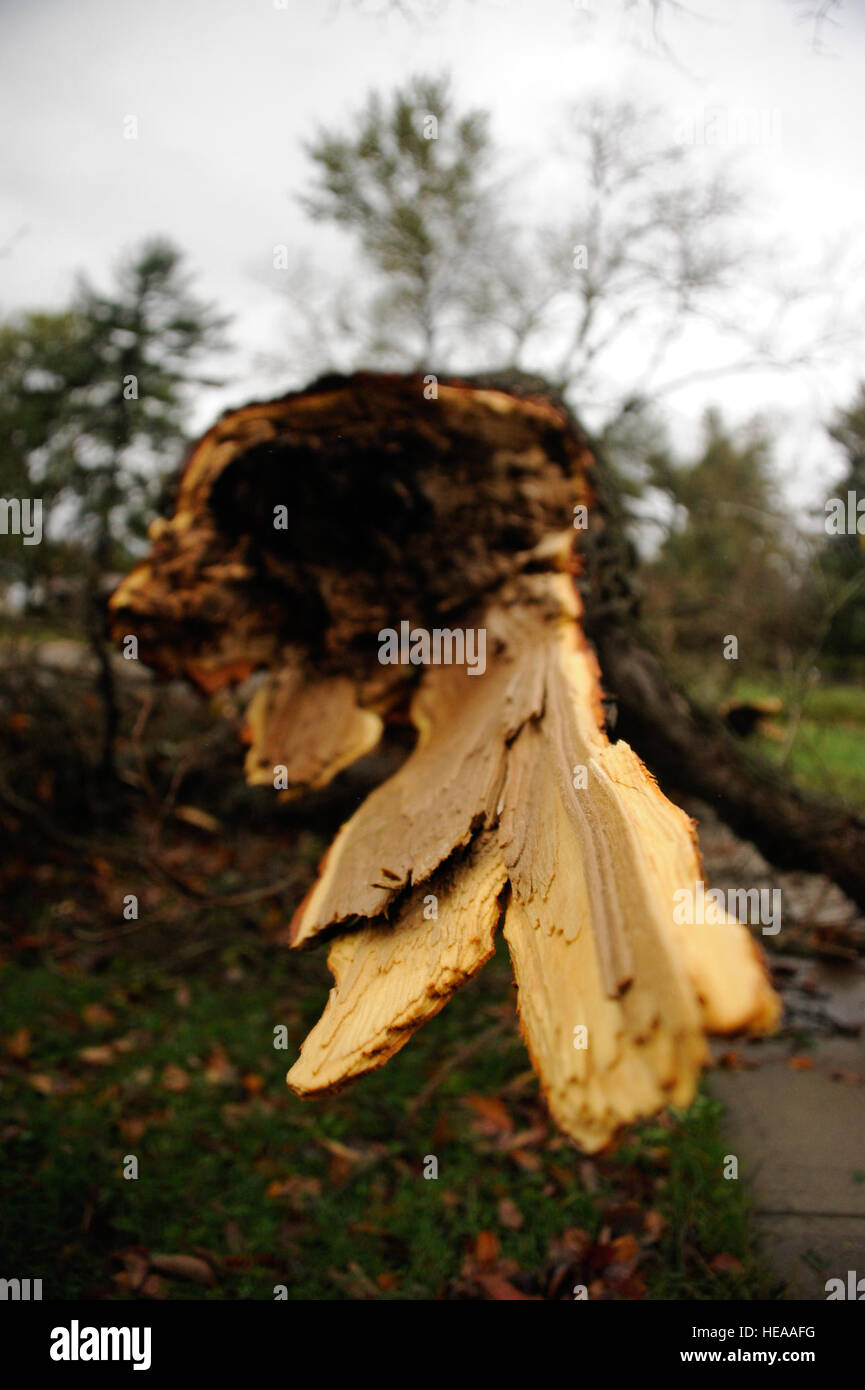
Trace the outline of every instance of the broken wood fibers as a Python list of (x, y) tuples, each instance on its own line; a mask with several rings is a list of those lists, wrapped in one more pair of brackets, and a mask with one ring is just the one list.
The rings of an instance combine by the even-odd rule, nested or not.
[[(443, 382), (436, 400), (425, 400), (421, 378), (360, 375), (229, 413), (203, 437), (188, 459), (172, 520), (153, 523), (150, 557), (130, 574), (111, 600), (113, 632), (138, 634), (140, 656), (165, 674), (184, 674), (206, 692), (267, 670), (248, 711), (246, 777), (272, 786), (278, 765), (290, 796), (323, 785), (378, 743), (385, 722), (409, 708), (417, 745), (398, 771), (372, 792), (339, 832), (289, 930), (294, 947), (328, 932), (334, 987), (287, 1080), (301, 1097), (320, 1095), (384, 1063), (490, 958), (500, 922), (514, 962), (522, 1029), (553, 1118), (586, 1151), (601, 1149), (621, 1126), (666, 1105), (689, 1103), (708, 1053), (705, 1033), (771, 1030), (780, 1012), (759, 952), (746, 928), (729, 919), (714, 925), (678, 925), (673, 894), (702, 878), (693, 823), (667, 800), (630, 747), (605, 737), (597, 664), (580, 628), (574, 505), (591, 505), (589, 451), (565, 413), (549, 401)], [(378, 633), (407, 619), (414, 628), (486, 629), (487, 663), (483, 675), (457, 665), (381, 665)]]

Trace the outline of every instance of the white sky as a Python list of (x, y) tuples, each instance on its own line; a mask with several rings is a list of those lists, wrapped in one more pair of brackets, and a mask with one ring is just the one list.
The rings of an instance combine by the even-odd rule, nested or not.
[[(782, 143), (750, 149), (744, 155), (763, 204), (759, 222), (806, 259), (845, 230), (865, 238), (862, 147), (865, 130), (865, 4), (846, 0), (838, 28), (824, 31), (829, 56), (818, 56), (788, 0), (688, 0), (689, 15), (668, 20), (664, 32), (677, 61), (654, 55), (635, 11), (626, 30), (620, 0), (405, 0), (427, 16), (415, 23), (371, 0), (250, 0), (3, 0), (0, 4), (0, 247), (0, 311), (62, 305), (79, 267), (101, 282), (119, 252), (150, 232), (166, 234), (181, 245), (198, 274), (198, 289), (236, 316), (232, 331), (239, 348), (231, 387), (200, 401), (195, 422), (204, 427), (221, 407), (292, 384), (252, 370), (255, 353), (276, 353), (288, 339), (288, 313), (272, 263), (274, 244), (323, 249), (344, 262), (343, 242), (307, 225), (293, 198), (307, 178), (301, 143), (322, 122), (337, 126), (361, 104), (370, 88), (389, 89), (413, 73), (450, 69), (459, 102), (491, 110), (494, 134), (516, 165), (541, 158), (562, 129), (562, 109), (598, 86), (623, 95), (642, 91), (675, 112), (715, 104), (779, 110)], [(820, 500), (842, 465), (817, 425), (852, 396), (858, 365), (853, 359), (814, 388), (765, 375), (713, 383), (669, 399), (676, 436), (686, 442), (702, 407), (716, 400), (737, 420), (758, 408), (789, 413), (777, 464), (793, 500)], [(131, 113), (139, 120), (139, 139), (123, 139), (123, 119)]]

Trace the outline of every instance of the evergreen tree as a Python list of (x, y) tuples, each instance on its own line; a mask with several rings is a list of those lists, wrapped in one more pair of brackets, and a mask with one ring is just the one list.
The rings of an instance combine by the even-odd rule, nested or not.
[[(736, 635), (741, 653), (766, 664), (787, 665), (799, 641), (796, 587), (789, 582), (795, 570), (794, 545), (791, 522), (780, 509), (770, 471), (770, 441), (759, 425), (753, 425), (738, 438), (726, 429), (717, 411), (707, 411), (704, 422), (704, 441), (698, 459), (685, 464), (662, 452), (652, 458), (652, 484), (665, 493), (672, 507), (667, 532), (654, 561), (647, 568), (648, 616), (669, 651), (690, 652), (720, 651), (723, 637)], [(738, 669), (731, 661), (731, 676)]]
[[(120, 262), (112, 288), (103, 292), (81, 277), (68, 313), (60, 315), (29, 315), (0, 331), (0, 363), (13, 369), (0, 395), (0, 422), (8, 428), (0, 456), (4, 486), (18, 486), (26, 496), (41, 496), (54, 512), (54, 526), (46, 525), (49, 554), (70, 546), (82, 557), (83, 595), (82, 620), (98, 660), (105, 715), (103, 766), (110, 769), (117, 713), (109, 653), (106, 643), (102, 577), (113, 564), (125, 563), (130, 542), (142, 534), (167, 470), (176, 465), (185, 440), (184, 425), (190, 386), (219, 384), (198, 370), (200, 361), (223, 346), (224, 318), (192, 292), (181, 252), (170, 243), (158, 237), (147, 241)], [(27, 546), (15, 551), (31, 579), (36, 558), (20, 558)]]
[[(828, 536), (819, 556), (819, 573), (822, 603), (831, 615), (825, 642), (826, 651), (844, 661), (865, 658), (865, 536), (858, 528), (853, 533), (849, 530)], [(828, 432), (845, 452), (847, 467), (843, 477), (833, 489), (832, 497), (842, 500), (846, 512), (848, 496), (851, 491), (857, 501), (865, 501), (865, 384), (862, 384), (855, 402), (839, 416)], [(860, 523), (865, 532), (865, 516)]]

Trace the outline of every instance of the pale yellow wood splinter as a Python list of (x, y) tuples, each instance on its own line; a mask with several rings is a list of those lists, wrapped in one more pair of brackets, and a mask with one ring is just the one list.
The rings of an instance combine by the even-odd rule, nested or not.
[(450, 995), (485, 963), (494, 950), (494, 934), (501, 910), (499, 898), (507, 877), (494, 837), (481, 837), (464, 860), (440, 872), (428, 883), (412, 891), (393, 922), (364, 927), (338, 937), (331, 946), (328, 961), (335, 982), (322, 1017), (304, 1041), (299, 1059), (288, 1074), (288, 1083), (300, 1096), (321, 1093), (382, 1064), (401, 1047), (418, 1027), (441, 1009)]
[[(604, 1147), (621, 1127), (664, 1106), (692, 1101), (701, 1067), (709, 1060), (706, 1032), (770, 1031), (780, 1012), (759, 951), (746, 928), (730, 918), (713, 925), (675, 923), (676, 890), (694, 889), (702, 874), (693, 825), (663, 794), (627, 743), (610, 744), (601, 726), (599, 670), (579, 628), (580, 604), (568, 575), (526, 575), (503, 592), (484, 615), (498, 651), (482, 681), (451, 670), (427, 670), (412, 713), (420, 731), (418, 747), (396, 776), (377, 790), (339, 834), (317, 885), (297, 916), (296, 943), (349, 917), (370, 922), (336, 937), (328, 960), (336, 980), (323, 1016), (307, 1039), (288, 1082), (301, 1095), (326, 1091), (386, 1060), (491, 953), (502, 887), (511, 884), (504, 929), (514, 965), (522, 1030), (555, 1122), (588, 1152)], [(437, 925), (423, 918), (423, 897), (443, 884)], [(379, 915), (409, 883), (412, 887), (393, 924)]]

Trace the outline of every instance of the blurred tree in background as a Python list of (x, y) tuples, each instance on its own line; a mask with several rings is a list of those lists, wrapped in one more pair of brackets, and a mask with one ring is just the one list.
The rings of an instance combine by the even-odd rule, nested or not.
[(519, 182), (509, 176), (484, 111), (460, 110), (446, 78), (416, 77), (387, 96), (376, 93), (340, 129), (323, 130), (307, 145), (314, 185), (300, 200), (315, 221), (348, 233), (354, 273), (337, 287), (333, 273), (320, 277), (300, 247), (289, 276), (294, 356), (308, 376), (310, 361), (321, 371), (377, 365), (444, 373), (521, 372), (537, 376), (564, 397), (601, 446), (627, 521), (639, 526), (663, 427), (662, 407), (669, 395), (695, 382), (759, 370), (805, 372), (850, 346), (851, 325), (838, 306), (835, 282), (826, 267), (792, 269), (776, 247), (756, 240), (748, 221), (749, 200), (729, 161), (707, 160), (705, 150), (659, 111), (635, 99), (588, 94), (562, 121), (545, 156), (521, 168)]
[[(668, 450), (651, 458), (653, 484), (670, 502), (665, 534), (654, 558), (645, 566), (646, 614), (658, 644), (669, 658), (676, 652), (693, 656), (710, 650), (719, 655), (725, 634), (737, 635), (741, 656), (779, 670), (789, 668), (802, 636), (800, 583), (795, 579), (802, 567), (792, 520), (782, 507), (771, 467), (771, 439), (758, 423), (734, 434), (725, 427), (717, 410), (705, 414), (703, 444), (698, 456), (692, 463), (676, 459)], [(734, 680), (737, 667), (732, 661), (724, 668)]]
[[(865, 536), (858, 528), (854, 533), (829, 534), (820, 551), (817, 568), (821, 604), (828, 617), (825, 642), (826, 650), (847, 670), (855, 659), (861, 663), (865, 655)], [(865, 499), (865, 385), (860, 385), (858, 396), (829, 429), (830, 436), (843, 448), (847, 461), (847, 471), (832, 491), (832, 497), (843, 501), (846, 511), (848, 494), (852, 492), (859, 500)], [(858, 524), (865, 530), (865, 518)]]
[(37, 581), (73, 567), (80, 578), (80, 619), (97, 660), (105, 717), (103, 767), (110, 769), (117, 716), (113, 677), (105, 636), (103, 579), (108, 570), (128, 564), (130, 543), (144, 535), (166, 473), (180, 459), (191, 387), (218, 384), (197, 369), (198, 362), (223, 346), (226, 320), (192, 292), (181, 252), (164, 239), (148, 239), (120, 262), (111, 289), (102, 292), (81, 276), (68, 312), (54, 315), (28, 314), (0, 328), (0, 360), (4, 380), (0, 395), (0, 422), (4, 426), (0, 460), (4, 490), (39, 498), (50, 512), (43, 545), (4, 551), (5, 578), (21, 580), (31, 592)]
[(356, 236), (364, 258), (377, 280), (362, 331), (365, 349), (372, 357), (385, 353), (422, 367), (444, 359), (472, 328), (485, 309), (496, 278), (489, 253), (495, 226), (495, 202), (490, 176), (493, 153), (485, 112), (457, 113), (446, 78), (416, 78), (386, 100), (373, 92), (346, 134), (323, 129), (306, 148), (315, 171), (314, 189), (301, 200), (313, 219), (350, 229)]

